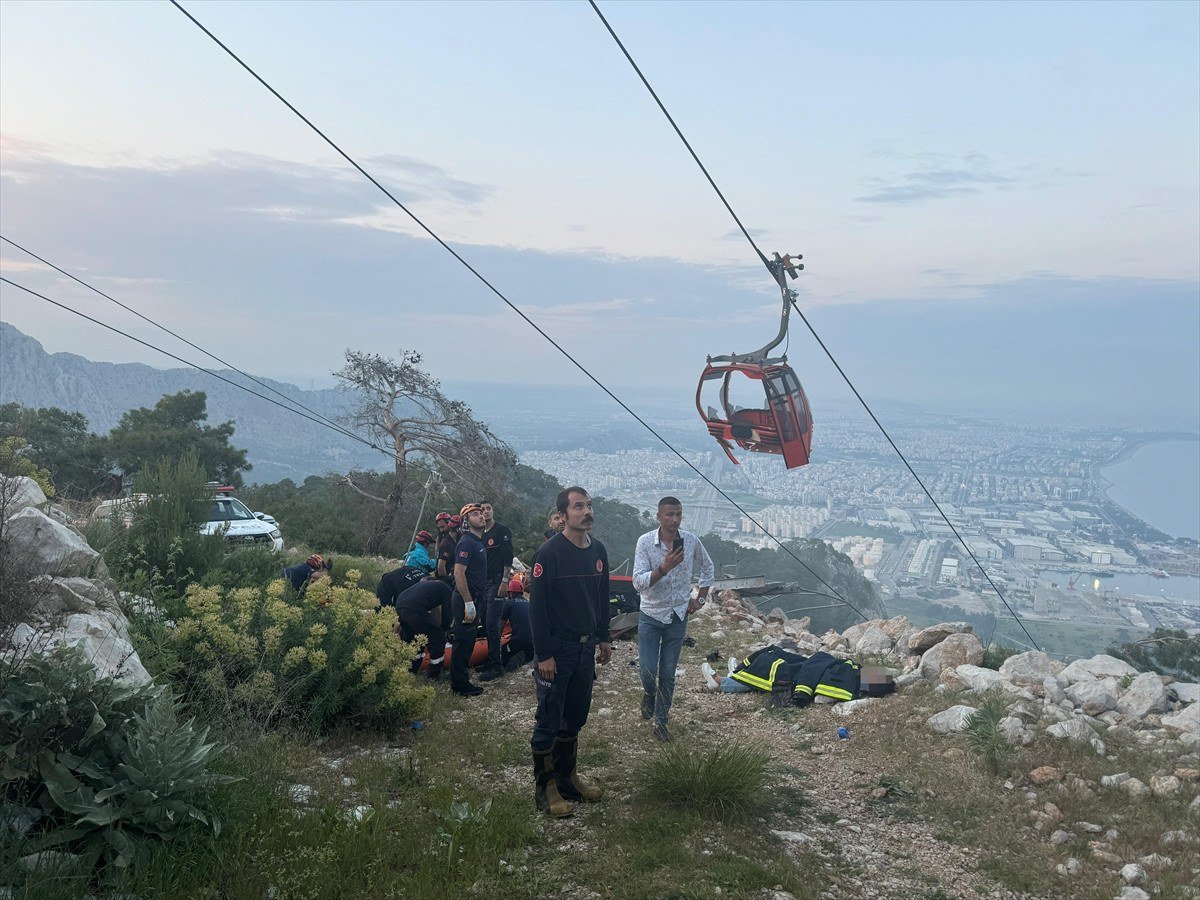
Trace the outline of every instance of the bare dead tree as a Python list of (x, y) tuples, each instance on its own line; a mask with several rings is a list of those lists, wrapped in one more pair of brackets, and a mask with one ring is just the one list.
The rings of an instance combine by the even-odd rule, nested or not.
[(437, 471), (445, 482), (458, 484), (469, 492), (490, 493), (506, 483), (516, 459), (510, 448), (475, 417), (466, 403), (446, 397), (438, 381), (420, 368), (421, 356), (417, 351), (401, 350), (397, 359), (347, 349), (345, 367), (334, 373), (343, 389), (356, 393), (360, 400), (346, 422), (377, 443), (387, 446), (393, 455), (395, 482), (387, 497), (378, 497), (355, 484), (349, 474), (342, 480), (364, 497), (383, 504), (381, 514), (365, 549), (369, 553), (379, 553), (400, 522), (410, 461), (418, 459)]

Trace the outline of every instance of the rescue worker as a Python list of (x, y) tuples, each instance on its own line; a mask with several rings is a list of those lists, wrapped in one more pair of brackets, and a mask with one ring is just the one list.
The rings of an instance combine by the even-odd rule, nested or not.
[(479, 609), (487, 588), (487, 556), (481, 539), (484, 528), (484, 516), (481, 506), (476, 503), (469, 503), (461, 509), (464, 530), (456, 548), (454, 567), (454, 587), (452, 598), (454, 629), (453, 652), (451, 662), (451, 689), (461, 696), (472, 697), (484, 693), (483, 688), (470, 681), (469, 666), (476, 639)]
[(501, 656), (501, 617), (502, 605), (508, 594), (514, 556), (512, 534), (506, 526), (495, 521), (493, 505), (489, 500), (483, 500), (480, 504), (485, 517), (485, 528), (482, 538), (487, 555), (487, 591), (480, 614), (486, 630), (488, 646), (488, 657), (486, 665), (479, 671), (480, 681), (490, 681), (501, 677), (504, 671)]
[(501, 619), (502, 623), (507, 622), (510, 630), (508, 642), (502, 645), (502, 664), (506, 672), (511, 672), (533, 659), (533, 639), (530, 621), (529, 602), (510, 592), (510, 597), (503, 602)]
[[(401, 636), (405, 641), (414, 641), (418, 635), (426, 635), (429, 664), (426, 674), (429, 678), (436, 680), (442, 672), (447, 633), (451, 622), (451, 589), (443, 582), (434, 578), (428, 578), (417, 583), (401, 593), (395, 600)], [(414, 673), (420, 669), (421, 655), (414, 662)]]
[(426, 573), (421, 569), (407, 565), (403, 565), (384, 574), (377, 583), (376, 594), (381, 606), (394, 606), (397, 597), (421, 581)]
[(602, 789), (583, 780), (576, 771), (578, 733), (586, 722), (590, 710), (596, 663), (608, 664), (612, 652), (609, 628), (609, 565), (605, 546), (589, 534), (594, 522), (592, 502), (585, 488), (574, 486), (559, 492), (556, 507), (565, 517), (565, 530), (546, 541), (537, 553), (532, 571), (530, 613), (536, 662), (534, 676), (537, 704), (531, 744), (537, 807), (558, 818), (574, 812), (574, 801), (595, 802), (602, 797)]
[(325, 560), (318, 554), (312, 554), (302, 563), (283, 569), (280, 576), (289, 582), (294, 590), (298, 592), (302, 590), (313, 576), (321, 571), (332, 572), (332, 560)]
[(426, 572), (432, 572), (435, 568), (435, 563), (429, 549), (435, 545), (434, 537), (427, 531), (421, 530), (415, 535), (414, 545), (405, 558), (406, 565), (421, 569)]
[[(681, 529), (683, 514), (681, 501), (671, 495), (660, 499), (656, 515), (660, 527), (639, 537), (635, 549), (632, 584), (641, 597), (638, 630), (640, 674), (644, 692), (641, 707), (642, 719), (654, 721), (654, 735), (661, 743), (673, 740), (667, 724), (675, 686), (675, 674), (686, 633), (687, 619), (703, 605), (714, 580), (714, 564), (696, 534)], [(698, 597), (692, 598), (693, 574), (698, 575)]]
[(445, 524), (445, 528), (440, 537), (437, 549), (437, 562), (436, 575), (450, 587), (454, 587), (453, 571), (457, 545), (462, 533), (462, 517), (457, 515), (447, 517)]

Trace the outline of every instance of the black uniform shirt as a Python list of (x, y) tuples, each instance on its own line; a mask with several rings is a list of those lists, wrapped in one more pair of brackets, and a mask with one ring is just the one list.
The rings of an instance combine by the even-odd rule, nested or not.
[(609, 642), (609, 568), (606, 550), (601, 542), (593, 538), (587, 548), (578, 547), (560, 533), (547, 540), (537, 552), (532, 572), (530, 613), (535, 651), (539, 661), (553, 657), (550, 643), (551, 633), (564, 635), (569, 639), (578, 636), (593, 635), (601, 642)]
[(439, 539), (435, 564), (439, 561), (444, 562), (446, 583), (453, 588), (453, 574), (458, 537), (452, 532), (448, 532)]
[(423, 570), (405, 565), (384, 574), (377, 585), (376, 594), (381, 606), (390, 606), (394, 604), (396, 597), (407, 590), (420, 581), (423, 576)]
[(511, 567), (514, 558), (512, 536), (510, 530), (502, 524), (494, 523), (491, 529), (484, 532), (482, 538), (487, 554), (487, 574), (489, 581), (500, 579), (505, 569)]
[(398, 611), (422, 612), (427, 613), (440, 606), (440, 618), (443, 629), (449, 629), (451, 617), (451, 589), (443, 582), (436, 579), (428, 579), (419, 582), (401, 593), (396, 599), (396, 607)]
[[(471, 596), (470, 600), (478, 604), (484, 601), (487, 588), (487, 555), (481, 540), (468, 530), (463, 533), (457, 544), (455, 558), (455, 565), (466, 565), (465, 579)], [(457, 586), (453, 593), (458, 594)]]

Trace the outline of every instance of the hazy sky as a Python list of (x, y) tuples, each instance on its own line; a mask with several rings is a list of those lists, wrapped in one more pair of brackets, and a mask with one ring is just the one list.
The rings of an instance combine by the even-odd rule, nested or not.
[[(1200, 3), (638, 3), (604, 2), (605, 12), (764, 249), (805, 253), (800, 300), (867, 387), (891, 399), (1014, 407), (1025, 402), (1200, 421)], [(246, 367), (302, 382), (327, 375), (346, 347), (387, 352), (417, 346), (436, 375), (531, 382), (573, 378), (558, 355), (393, 208), (168, 3), (3, 3), (0, 7), (1, 231)], [(606, 381), (677, 391), (685, 404), (706, 354), (752, 349), (772, 333), (777, 308), (769, 279), (586, 3), (191, 3), (187, 7)], [(114, 360), (161, 361), (5, 287), (2, 316), (55, 350)], [(5, 274), (146, 336), (146, 326), (1, 248)], [(797, 333), (791, 351), (802, 381), (837, 389), (809, 339)]]

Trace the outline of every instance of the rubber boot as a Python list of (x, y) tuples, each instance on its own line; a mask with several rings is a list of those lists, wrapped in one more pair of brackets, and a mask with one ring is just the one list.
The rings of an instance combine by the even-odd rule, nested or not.
[(571, 815), (574, 811), (574, 804), (564, 799), (560, 793), (556, 782), (552, 759), (553, 750), (545, 751), (532, 750), (535, 784), (535, 793), (534, 797), (537, 808), (557, 818)]
[(579, 802), (597, 802), (603, 797), (603, 790), (599, 786), (591, 784), (580, 777), (576, 770), (577, 764), (577, 738), (557, 738), (553, 748), (553, 762), (555, 778), (559, 793), (568, 800)]

